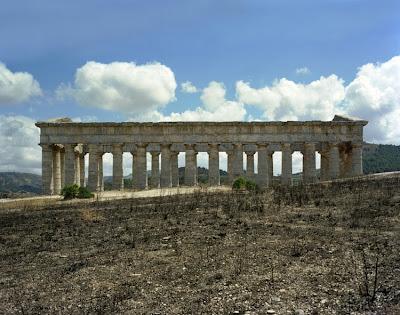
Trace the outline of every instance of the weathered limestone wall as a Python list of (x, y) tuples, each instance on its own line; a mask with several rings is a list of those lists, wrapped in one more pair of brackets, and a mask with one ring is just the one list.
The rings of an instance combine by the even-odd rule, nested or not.
[[(197, 152), (209, 152), (209, 185), (219, 185), (219, 152), (226, 152), (228, 156), (228, 176), (231, 181), (244, 174), (244, 152), (246, 156), (246, 176), (254, 180), (262, 187), (271, 186), (273, 175), (272, 153), (282, 151), (282, 173), (281, 180), (283, 185), (292, 185), (292, 152), (297, 151), (303, 152), (303, 171), (305, 184), (317, 181), (315, 160), (316, 152), (321, 152), (321, 180), (362, 175), (362, 152), (363, 128), (367, 122), (360, 120), (351, 120), (336, 115), (333, 121), (283, 122), (179, 122), (157, 123), (87, 123), (59, 122), (39, 122), (35, 124), (41, 129), (40, 144), (42, 148), (43, 194), (59, 194), (64, 185), (72, 184), (85, 185), (84, 155), (89, 154), (89, 170), (87, 187), (94, 191), (104, 190), (103, 175), (103, 154), (109, 152), (113, 153), (113, 190), (123, 190), (123, 152), (131, 152), (133, 156), (132, 172), (134, 189), (145, 189), (149, 186), (154, 187), (175, 187), (182, 184), (189, 186), (197, 185)], [(179, 183), (177, 159), (179, 152), (185, 152), (185, 176), (184, 183)], [(152, 153), (151, 166), (151, 183), (147, 179), (147, 152)], [(254, 164), (254, 153), (258, 154), (258, 166), (256, 171)], [(161, 153), (161, 172), (158, 166)]]

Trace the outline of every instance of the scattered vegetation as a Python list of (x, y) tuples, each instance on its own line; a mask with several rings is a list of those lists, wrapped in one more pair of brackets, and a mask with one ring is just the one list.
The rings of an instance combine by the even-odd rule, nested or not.
[(93, 198), (94, 194), (89, 191), (87, 187), (81, 187), (75, 184), (71, 185), (69, 185), (64, 187), (61, 192), (61, 195), (63, 195), (65, 200), (79, 198)]
[(84, 208), (73, 208), (67, 203), (62, 203), (59, 208), (50, 207), (33, 211), (29, 208), (0, 212), (0, 298), (0, 313), (11, 314), (67, 313), (74, 314), (124, 313), (129, 314), (269, 314), (316, 314), (400, 314), (400, 258), (399, 254), (400, 240), (398, 225), (400, 218), (400, 177), (391, 179), (361, 180), (324, 185), (313, 185), (279, 188), (261, 193), (234, 190), (216, 193), (199, 192), (191, 194), (85, 203)]
[(254, 191), (258, 190), (258, 187), (255, 182), (252, 181), (244, 177), (237, 177), (239, 178), (235, 179), (232, 185), (232, 188), (235, 190), (241, 190)]

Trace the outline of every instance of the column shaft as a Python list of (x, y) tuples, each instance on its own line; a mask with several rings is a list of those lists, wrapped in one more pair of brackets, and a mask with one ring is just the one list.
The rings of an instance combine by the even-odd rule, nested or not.
[(251, 180), (254, 180), (254, 156), (255, 152), (253, 151), (247, 151), (246, 154), (246, 160), (247, 158), (246, 165), (246, 177)]
[(240, 143), (235, 143), (234, 146), (234, 153), (233, 172), (233, 178), (235, 178), (239, 177), (243, 175), (243, 145)]
[(55, 147), (53, 151), (53, 194), (59, 195), (61, 192), (61, 152), (59, 147)]
[(64, 144), (65, 152), (65, 165), (64, 169), (65, 173), (65, 185), (71, 185), (75, 183), (75, 170), (76, 172), (75, 165), (75, 154), (74, 149), (76, 145), (74, 144), (66, 144), (65, 146)]
[(186, 145), (185, 146), (185, 172), (184, 181), (185, 185), (189, 186), (193, 186), (197, 185), (197, 153), (193, 144), (188, 144)]
[(178, 156), (179, 152), (171, 152), (171, 173), (172, 187), (178, 187), (179, 185), (179, 173), (178, 160)]
[(283, 144), (282, 145), (282, 166), (281, 183), (284, 185), (288, 185), (286, 186), (292, 185), (292, 151), (291, 144), (289, 143), (285, 143)]
[(134, 180), (133, 184), (135, 189), (146, 189), (147, 185), (147, 167), (146, 150), (147, 144), (142, 143), (137, 145), (137, 148), (136, 153), (134, 156), (134, 161), (135, 169), (134, 174), (135, 172)]
[(228, 150), (227, 152), (226, 150), (227, 158), (227, 166), (228, 180), (228, 184), (231, 185), (233, 181), (234, 176), (233, 175), (233, 170), (234, 158), (234, 154), (233, 150)]
[(315, 150), (315, 144), (313, 143), (306, 143), (304, 144), (303, 157), (303, 182), (306, 183), (312, 183), (316, 181), (316, 168), (315, 157), (316, 159)]
[(356, 143), (352, 145), (352, 175), (355, 176), (359, 176), (363, 174), (362, 152), (362, 144), (360, 143)]
[(269, 187), (273, 185), (273, 152), (268, 151), (267, 154), (267, 177), (268, 185)]
[(171, 152), (170, 150), (171, 144), (162, 144), (161, 147), (161, 169), (160, 184), (161, 188), (167, 188), (172, 186), (171, 169)]
[(79, 187), (80, 183), (80, 155), (79, 153), (75, 153), (75, 168), (74, 183), (78, 185)]
[(155, 151), (151, 152), (152, 159), (151, 174), (151, 182), (150, 184), (152, 188), (159, 188), (160, 184), (160, 177), (159, 162), (159, 158), (160, 152), (153, 152)]
[(61, 190), (65, 185), (65, 151), (63, 148), (60, 152), (60, 165), (61, 183)]
[(268, 186), (268, 168), (267, 164), (268, 146), (267, 144), (258, 144), (257, 146), (258, 158), (258, 166), (257, 183), (260, 188), (264, 188)]
[(99, 152), (97, 157), (98, 169), (98, 177), (97, 190), (100, 191), (104, 191), (104, 183), (103, 166), (103, 152)]
[(124, 186), (123, 173), (123, 145), (121, 144), (114, 144), (112, 153), (113, 155), (113, 189), (116, 190), (123, 190)]
[(98, 189), (98, 179), (99, 175), (98, 162), (98, 150), (96, 146), (97, 145), (89, 145), (89, 154), (88, 183), (88, 189), (93, 192), (97, 191)]
[(339, 176), (340, 167), (339, 152), (338, 143), (334, 143), (330, 145), (329, 154), (329, 179), (334, 180), (332, 179), (337, 179)]
[(219, 151), (218, 144), (209, 144), (208, 146), (209, 166), (209, 185), (212, 186), (216, 186), (220, 185), (220, 181), (219, 160)]
[(80, 168), (80, 186), (83, 187), (85, 186), (85, 155), (86, 154), (82, 153), (79, 158)]
[(49, 195), (53, 193), (53, 152), (52, 147), (51, 145), (47, 145), (41, 144), (42, 150), (42, 193), (45, 195)]
[(322, 150), (320, 154), (321, 158), (320, 175), (320, 180), (323, 181), (329, 180), (329, 151), (323, 150)]

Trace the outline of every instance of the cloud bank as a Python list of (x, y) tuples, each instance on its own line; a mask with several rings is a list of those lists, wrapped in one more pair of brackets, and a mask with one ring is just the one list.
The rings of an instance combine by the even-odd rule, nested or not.
[[(261, 111), (261, 120), (331, 120), (336, 113), (358, 117), (370, 121), (365, 130), (365, 140), (380, 143), (400, 144), (400, 56), (396, 56), (382, 63), (368, 63), (357, 69), (353, 80), (347, 83), (335, 74), (324, 76), (308, 83), (300, 83), (284, 78), (277, 79), (267, 86), (255, 87), (249, 82), (237, 81), (235, 87), (235, 96), (231, 98), (227, 97), (227, 90), (222, 82), (211, 81), (204, 89), (196, 89), (200, 94), (200, 104), (194, 109), (164, 114), (161, 110), (165, 105), (174, 100), (176, 87), (175, 76), (171, 69), (159, 63), (140, 65), (118, 62), (107, 64), (89, 62), (76, 71), (75, 80), (73, 86), (64, 86), (57, 90), (59, 94), (72, 96), (80, 105), (106, 109), (125, 114), (133, 120), (142, 121), (238, 121), (251, 119), (247, 110), (253, 107)], [(0, 167), (0, 171), (13, 171), (40, 172), (40, 162), (39, 131), (34, 125), (34, 120), (23, 116), (0, 116), (0, 153), (3, 157)], [(28, 73), (13, 73), (0, 63), (0, 104), (22, 102), (41, 94), (39, 83)], [(294, 170), (298, 170), (300, 163), (299, 157), (294, 157)], [(191, 85), (187, 84), (185, 89), (192, 90)]]
[(171, 69), (166, 66), (156, 62), (142, 65), (137, 65), (132, 62), (114, 62), (106, 64), (90, 61), (76, 71), (74, 84), (70, 86), (63, 85), (59, 87), (57, 93), (59, 97), (71, 96), (81, 105), (129, 114), (138, 114), (148, 111), (155, 110), (167, 104), (175, 99), (175, 91), (177, 86), (174, 74)]
[(41, 96), (42, 92), (39, 84), (32, 75), (26, 72), (11, 72), (6, 66), (6, 65), (0, 62), (0, 105), (7, 105), (21, 103), (25, 102), (36, 96)]

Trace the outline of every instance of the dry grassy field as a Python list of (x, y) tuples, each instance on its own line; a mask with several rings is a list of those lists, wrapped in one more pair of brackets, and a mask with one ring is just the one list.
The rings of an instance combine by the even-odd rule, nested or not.
[(294, 187), (288, 190), (277, 189), (261, 193), (220, 192), (216, 193), (197, 193), (189, 195), (101, 202), (93, 203), (82, 208), (64, 207), (31, 210), (27, 208), (0, 212), (0, 314), (108, 314), (117, 313), (140, 314), (400, 314), (400, 182), (398, 177), (390, 180), (380, 179), (324, 186)]

